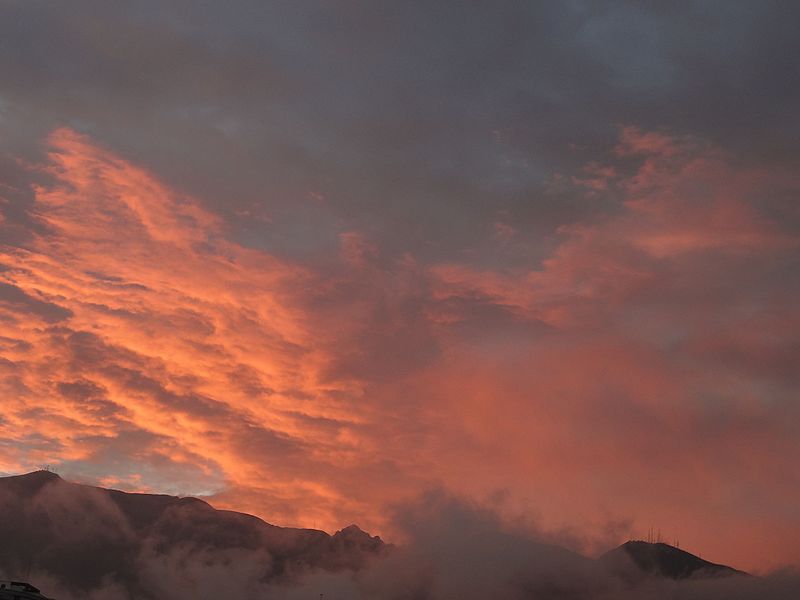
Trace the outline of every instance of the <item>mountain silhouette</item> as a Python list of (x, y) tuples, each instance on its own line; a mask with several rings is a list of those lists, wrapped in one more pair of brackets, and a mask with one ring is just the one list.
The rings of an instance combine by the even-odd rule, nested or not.
[(332, 535), (319, 530), (281, 527), (270, 524), (254, 516), (215, 508), (197, 498), (125, 492), (71, 483), (48, 471), (39, 471), (23, 475), (0, 478), (0, 576), (19, 578), (30, 572), (47, 572), (76, 592), (97, 587), (110, 578), (121, 583), (135, 595), (139, 581), (138, 565), (190, 559), (222, 564), (247, 561), (263, 571), (263, 580), (287, 581), (307, 569), (327, 570), (360, 569), (371, 558), (386, 552), (389, 548), (378, 536), (371, 536), (353, 524)]
[[(558, 546), (529, 539), (519, 535), (479, 529), (432, 537), (405, 559), (398, 549), (352, 524), (331, 535), (319, 530), (275, 526), (249, 514), (216, 509), (198, 498), (125, 492), (67, 482), (52, 472), (40, 471), (24, 475), (0, 478), (0, 579), (23, 580), (54, 582), (48, 594), (73, 598), (124, 598), (153, 599), (264, 597), (251, 587), (284, 586), (335, 574), (357, 574), (374, 564), (383, 581), (394, 587), (405, 577), (421, 577), (425, 586), (432, 586), (430, 560), (439, 561), (443, 581), (471, 580), (486, 587), (484, 595), (497, 597), (497, 587), (511, 583), (524, 588), (524, 598), (594, 598), (599, 589), (608, 593), (654, 582), (721, 580), (744, 573), (727, 566), (715, 564), (667, 544), (630, 541), (594, 560)], [(231, 597), (231, 585), (240, 585), (235, 595)], [(413, 597), (434, 598), (425, 594)]]
[(667, 544), (631, 540), (601, 556), (598, 560), (616, 574), (628, 579), (644, 575), (662, 577), (677, 580), (691, 578), (706, 578), (725, 577), (733, 575), (747, 575), (745, 572), (723, 565), (710, 562), (688, 552)]

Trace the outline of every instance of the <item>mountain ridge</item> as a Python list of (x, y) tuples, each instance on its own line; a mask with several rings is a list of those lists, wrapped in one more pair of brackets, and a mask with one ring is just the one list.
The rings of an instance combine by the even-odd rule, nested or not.
[[(341, 528), (332, 534), (317, 529), (305, 527), (291, 527), (275, 525), (255, 515), (234, 510), (217, 508), (201, 498), (193, 496), (179, 496), (167, 494), (144, 492), (133, 492), (67, 481), (56, 473), (48, 470), (37, 470), (25, 474), (5, 476), (0, 477), (0, 485), (6, 486), (10, 484), (29, 494), (38, 492), (45, 484), (56, 482), (61, 482), (67, 485), (102, 491), (108, 494), (124, 510), (128, 501), (139, 502), (137, 508), (142, 512), (144, 502), (150, 504), (151, 509), (165, 509), (175, 505), (198, 507), (202, 510), (211, 510), (218, 514), (234, 515), (238, 518), (252, 519), (270, 528), (295, 532), (307, 532), (331, 537), (348, 535), (352, 537), (358, 533), (364, 534), (370, 538), (383, 543), (379, 536), (371, 536), (356, 524), (351, 524)], [(137, 515), (141, 518), (145, 515)]]
[(691, 578), (709, 578), (724, 577), (736, 575), (749, 576), (746, 572), (724, 565), (708, 561), (677, 547), (661, 542), (648, 542), (640, 540), (630, 540), (598, 557), (598, 561), (620, 576), (627, 578), (646, 576), (657, 576), (677, 580)]
[[(112, 579), (136, 597), (159, 598), (143, 583), (141, 573), (152, 571), (155, 565), (195, 563), (214, 566), (233, 578), (243, 564), (256, 573), (258, 581), (278, 585), (295, 582), (309, 572), (356, 572), (393, 553), (395, 547), (351, 524), (332, 534), (314, 529), (282, 527), (245, 513), (217, 509), (202, 499), (161, 494), (134, 493), (68, 482), (52, 472), (39, 471), (27, 474), (0, 478), (0, 540), (0, 575), (16, 576), (31, 570), (49, 573), (77, 596)], [(513, 557), (519, 570), (544, 574), (557, 571), (580, 573), (605, 572), (618, 581), (635, 582), (649, 578), (682, 580), (747, 575), (742, 571), (705, 560), (672, 546), (631, 540), (593, 560), (565, 548), (496, 532), (488, 532), (471, 537), (466, 544)]]
[(0, 538), (5, 541), (0, 547), (0, 570), (13, 577), (36, 568), (51, 573), (75, 589), (95, 586), (111, 575), (136, 589), (136, 573), (125, 569), (143, 556), (174, 556), (178, 560), (185, 555), (253, 555), (263, 564), (265, 579), (280, 581), (291, 580), (300, 570), (315, 569), (331, 571), (360, 569), (372, 558), (387, 553), (390, 547), (377, 536), (371, 536), (353, 524), (331, 535), (316, 529), (281, 527), (249, 514), (217, 509), (201, 499), (160, 494), (133, 493), (69, 482), (46, 470), (31, 473), (0, 478)]

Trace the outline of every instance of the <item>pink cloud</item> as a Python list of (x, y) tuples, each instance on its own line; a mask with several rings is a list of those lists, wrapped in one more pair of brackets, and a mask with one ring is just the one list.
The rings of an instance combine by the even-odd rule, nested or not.
[[(790, 474), (798, 457), (795, 361), (799, 319), (785, 280), (799, 242), (768, 209), (771, 192), (798, 189), (795, 177), (774, 169), (736, 167), (722, 151), (694, 140), (624, 129), (615, 156), (636, 166), (589, 167), (585, 173), (613, 183), (588, 185), (620, 196), (616, 212), (560, 228), (552, 252), (536, 266), (482, 269), (470, 263), (423, 264), (414, 255), (385, 256), (378, 242), (357, 231), (341, 233), (339, 253), (322, 269), (302, 265), (232, 242), (226, 223), (195, 200), (75, 132), (60, 129), (49, 139), (51, 184), (36, 187), (34, 213), (42, 228), (26, 245), (0, 246), (0, 389), (4, 398), (0, 471), (16, 471), (54, 462), (86, 478), (149, 490), (175, 484), (192, 493), (210, 492), (217, 504), (255, 513), (275, 523), (335, 528), (352, 521), (392, 537), (385, 507), (437, 485), (468, 498), (486, 499), (506, 489), (505, 519), (536, 519), (538, 529), (576, 527), (575, 543), (599, 550), (611, 522), (628, 521), (634, 535), (655, 524), (693, 549), (743, 568), (774, 567), (798, 552), (800, 482)], [(512, 244), (527, 233), (504, 223), (487, 223), (487, 236)]]

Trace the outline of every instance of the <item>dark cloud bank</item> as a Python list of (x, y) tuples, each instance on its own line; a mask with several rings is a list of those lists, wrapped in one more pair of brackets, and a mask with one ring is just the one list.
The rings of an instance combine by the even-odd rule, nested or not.
[(68, 483), (47, 471), (0, 480), (0, 510), (4, 516), (0, 526), (0, 576), (17, 577), (24, 573), (48, 594), (60, 600), (160, 599), (277, 598), (290, 600), (323, 596), (327, 599), (504, 599), (601, 600), (645, 598), (714, 600), (789, 599), (800, 595), (800, 574), (786, 571), (763, 576), (696, 577), (677, 581), (645, 575), (617, 556), (614, 563), (590, 559), (557, 545), (558, 536), (519, 534), (502, 524), (492, 511), (459, 501), (443, 493), (430, 493), (413, 504), (396, 508), (395, 520), (408, 534), (408, 544), (390, 546), (352, 526), (331, 536), (316, 530), (279, 528), (245, 514), (215, 510), (199, 499), (124, 493)]
[(238, 240), (282, 253), (323, 256), (336, 246), (338, 232), (356, 228), (380, 239), (397, 253), (412, 248), (436, 259), (451, 258), (472, 247), (499, 212), (531, 235), (531, 244), (558, 226), (614, 208), (605, 203), (581, 203), (568, 194), (546, 193), (552, 172), (569, 173), (615, 145), (619, 124), (690, 133), (724, 146), (747, 162), (797, 161), (798, 39), (798, 3), (782, 1), (744, 2), (519, 2), (300, 2), (100, 2), (82, 0), (73, 2), (5, 2), (0, 8), (0, 98), (1, 150), (18, 156), (55, 128), (66, 125), (93, 136), (201, 198), (232, 221)]

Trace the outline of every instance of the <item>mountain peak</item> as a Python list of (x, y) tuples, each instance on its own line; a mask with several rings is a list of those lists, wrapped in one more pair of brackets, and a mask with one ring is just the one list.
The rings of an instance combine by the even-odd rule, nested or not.
[(62, 478), (56, 473), (52, 471), (45, 469), (38, 470), (16, 476), (14, 477), (36, 480), (43, 480), (47, 481), (54, 480), (58, 480)]
[(386, 546), (379, 536), (372, 536), (363, 530), (355, 524), (351, 524), (335, 533), (332, 537), (332, 542), (342, 548), (357, 549), (370, 552), (379, 552)]
[(727, 566), (710, 562), (679, 548), (660, 542), (654, 543), (637, 540), (630, 540), (600, 557), (601, 561), (614, 571), (627, 576), (648, 575), (655, 575), (672, 579), (701, 578), (709, 578), (748, 574)]
[(354, 534), (365, 533), (357, 524), (351, 524), (338, 531), (337, 533), (348, 534)]
[(32, 494), (37, 492), (45, 486), (54, 482), (63, 482), (60, 476), (52, 471), (44, 470), (35, 471), (19, 475), (4, 477), (0, 478), (6, 488), (17, 490), (19, 493)]

